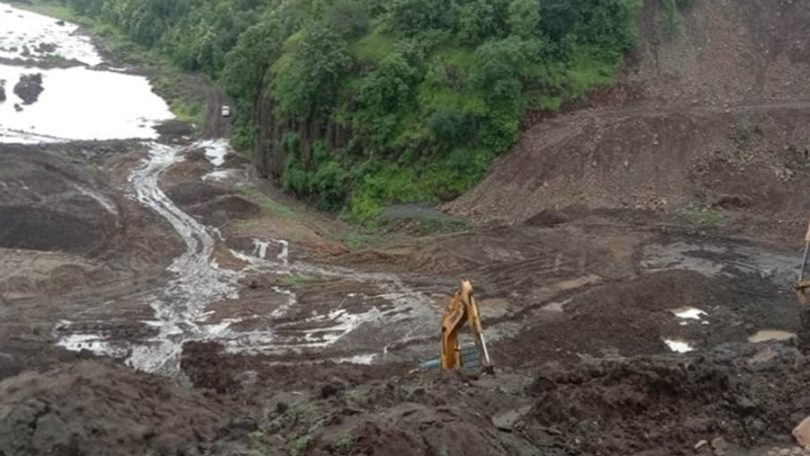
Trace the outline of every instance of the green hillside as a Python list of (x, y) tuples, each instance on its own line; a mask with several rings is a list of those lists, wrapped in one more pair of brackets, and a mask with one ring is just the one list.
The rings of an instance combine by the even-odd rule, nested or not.
[(636, 17), (643, 0), (65, 0), (81, 14), (94, 17), (119, 28), (134, 42), (161, 51), (186, 70), (207, 72), (236, 99), (236, 147), (251, 151), (260, 170), (300, 197), (311, 200), (324, 210), (340, 211), (355, 222), (373, 223), (383, 206), (411, 202), (436, 203), (456, 197), (481, 178), (491, 160), (511, 147), (519, 137), (521, 121), (527, 109), (554, 111), (567, 102), (583, 98), (593, 88), (611, 83), (625, 56), (637, 41)]

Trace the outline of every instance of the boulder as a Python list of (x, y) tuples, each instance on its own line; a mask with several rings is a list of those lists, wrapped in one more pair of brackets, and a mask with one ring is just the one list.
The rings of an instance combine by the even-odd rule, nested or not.
[(38, 73), (34, 74), (21, 75), (19, 80), (13, 89), (14, 93), (18, 95), (23, 100), (23, 104), (28, 105), (32, 104), (37, 101), (38, 98), (44, 89), (42, 85), (42, 73)]
[(53, 43), (52, 43), (43, 42), (38, 45), (36, 49), (41, 53), (52, 53), (56, 51), (57, 47), (57, 45)]
[(791, 432), (798, 444), (804, 448), (810, 447), (810, 417), (807, 417), (798, 424), (795, 429)]

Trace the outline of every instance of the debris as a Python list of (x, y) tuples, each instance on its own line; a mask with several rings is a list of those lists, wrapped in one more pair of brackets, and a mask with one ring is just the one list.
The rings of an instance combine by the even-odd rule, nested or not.
[(792, 431), (792, 435), (793, 435), (799, 445), (805, 448), (810, 447), (810, 417), (807, 417), (799, 423), (799, 425)]
[(516, 409), (513, 409), (496, 415), (492, 417), (492, 422), (496, 427), (499, 430), (507, 432), (511, 432), (519, 427), (525, 415), (531, 410), (531, 406), (524, 406)]

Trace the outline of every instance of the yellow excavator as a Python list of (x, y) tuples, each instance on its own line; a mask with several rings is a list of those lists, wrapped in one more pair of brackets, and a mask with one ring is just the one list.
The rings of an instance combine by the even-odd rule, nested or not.
[(489, 355), (484, 337), (478, 304), (473, 294), (473, 288), (471, 282), (464, 279), (460, 284), (458, 289), (453, 296), (443, 316), (441, 331), (442, 346), (440, 364), (443, 369), (457, 369), (463, 367), (474, 367), (464, 365), (466, 356), (459, 343), (459, 332), (467, 322), (472, 332), (478, 354), (478, 362), (483, 372), (488, 373), (493, 373), (494, 369)]

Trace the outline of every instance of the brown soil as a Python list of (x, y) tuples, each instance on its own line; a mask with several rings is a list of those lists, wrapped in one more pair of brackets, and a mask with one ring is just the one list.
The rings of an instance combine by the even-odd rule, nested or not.
[[(580, 204), (593, 208), (647, 208), (675, 213), (705, 206), (720, 211), (738, 210), (754, 215), (745, 225), (766, 225), (757, 234), (793, 235), (809, 206), (800, 188), (807, 177), (807, 152), (810, 142), (805, 126), (810, 115), (810, 84), (805, 39), (810, 22), (809, 11), (795, 2), (764, 2), (753, 0), (742, 2), (697, 2), (685, 16), (682, 30), (674, 37), (664, 32), (661, 2), (646, 2), (642, 20), (642, 43), (630, 59), (618, 86), (634, 97), (597, 97), (595, 107), (541, 122), (528, 129), (514, 151), (498, 160), (483, 183), (447, 207), (453, 212), (485, 221), (523, 222), (544, 209)], [(788, 221), (787, 226), (773, 228), (773, 220)], [(522, 195), (521, 204), (513, 204), (514, 195)]]
[[(89, 351), (70, 352), (56, 345), (70, 319), (74, 333), (102, 334), (114, 342), (134, 344), (157, 334), (150, 299), (156, 291), (180, 289), (168, 267), (185, 249), (173, 227), (133, 199), (128, 177), (144, 155), (144, 145), (126, 142), (0, 147), (0, 442), (0, 456), (145, 454), (210, 455), (460, 455), (729, 455), (800, 454), (789, 433), (808, 414), (809, 360), (793, 341), (753, 343), (748, 338), (762, 329), (807, 334), (806, 313), (791, 292), (807, 208), (801, 185), (807, 175), (810, 86), (805, 39), (810, 18), (801, 2), (748, 0), (735, 2), (697, 2), (676, 38), (663, 35), (656, 2), (648, 2), (642, 19), (643, 42), (616, 88), (596, 93), (593, 107), (531, 125), (514, 152), (501, 158), (485, 181), (448, 208), (480, 223), (468, 230), (420, 238), (402, 234), (367, 241), (340, 222), (290, 200), (255, 174), (243, 157), (233, 154), (217, 169), (196, 149), (161, 175), (160, 186), (178, 208), (209, 227), (216, 242), (211, 259), (238, 278), (239, 293), (203, 305), (204, 325), (227, 329), (229, 337), (184, 340), (179, 373), (169, 378), (135, 371), (120, 362), (96, 359)], [(450, 294), (462, 277), (474, 282), (497, 375), (416, 369), (438, 354), (439, 318)], [(678, 318), (673, 312), (688, 306), (706, 312), (697, 319)], [(260, 344), (240, 350), (232, 335)], [(692, 348), (687, 354), (672, 351), (673, 340)]]

